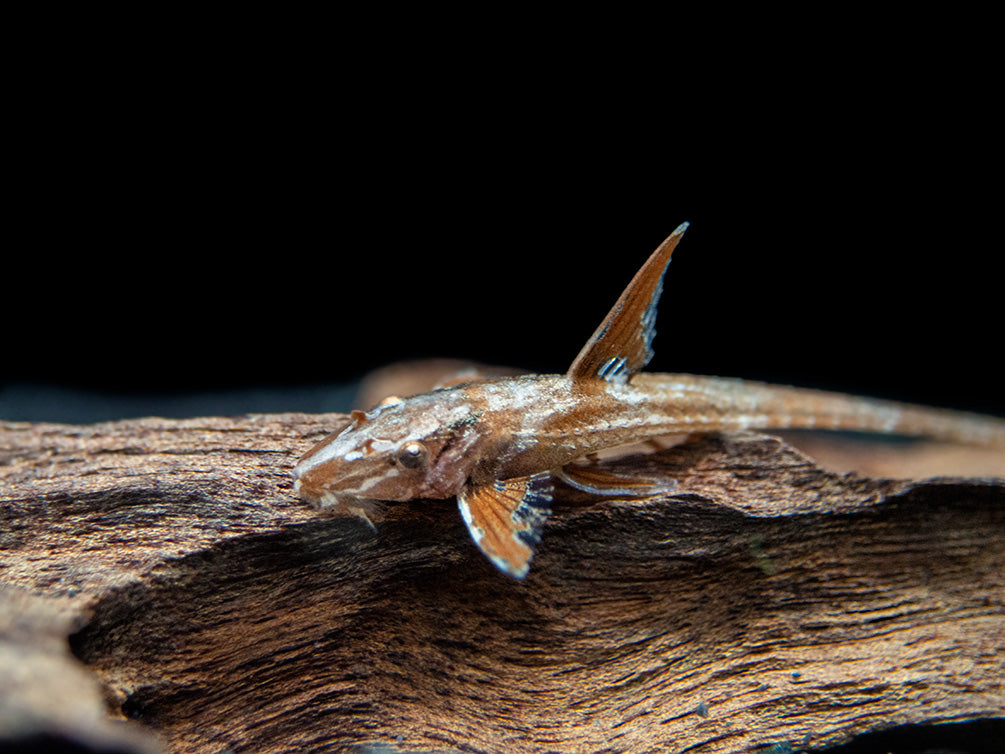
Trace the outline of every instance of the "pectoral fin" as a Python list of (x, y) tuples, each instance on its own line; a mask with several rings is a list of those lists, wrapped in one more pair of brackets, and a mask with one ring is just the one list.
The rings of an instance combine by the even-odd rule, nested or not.
[(468, 485), (458, 497), (458, 506), (474, 542), (497, 568), (516, 578), (523, 578), (528, 570), (534, 547), (539, 540), (541, 527), (549, 515), (553, 489), (549, 474), (544, 473), (531, 476), (497, 481), (481, 485)]
[(609, 313), (576, 358), (566, 374), (573, 379), (601, 379), (620, 384), (625, 383), (631, 375), (643, 368), (653, 358), (652, 343), (654, 337), (657, 305), (662, 289), (663, 277), (673, 251), (688, 226), (684, 222), (660, 245), (637, 273)]

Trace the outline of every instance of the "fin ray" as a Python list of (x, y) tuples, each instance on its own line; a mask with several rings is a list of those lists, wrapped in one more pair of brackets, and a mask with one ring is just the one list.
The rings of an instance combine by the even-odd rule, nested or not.
[(528, 571), (534, 548), (540, 538), (540, 530), (549, 515), (553, 488), (549, 473), (539, 473), (532, 476), (496, 481), (481, 485), (468, 485), (458, 497), (458, 506), (474, 542), (498, 569), (516, 578), (523, 578)]
[(677, 488), (677, 480), (670, 478), (660, 478), (641, 475), (623, 475), (590, 465), (576, 463), (567, 465), (554, 473), (564, 483), (576, 489), (595, 495), (610, 496), (644, 497), (669, 492)]
[(654, 337), (657, 306), (661, 294), (664, 274), (674, 249), (688, 226), (686, 222), (680, 225), (656, 250), (639, 270), (603, 321), (574, 360), (567, 373), (572, 379), (600, 379), (623, 385), (636, 372), (642, 369), (653, 358), (652, 342)]

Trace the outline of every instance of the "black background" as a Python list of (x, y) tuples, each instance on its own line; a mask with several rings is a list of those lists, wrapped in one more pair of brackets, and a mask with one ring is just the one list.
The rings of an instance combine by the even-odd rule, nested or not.
[[(22, 115), (5, 291), (7, 328), (0, 410), (2, 418), (113, 418), (117, 415), (347, 408), (342, 399), (318, 403), (318, 395), (392, 361), (432, 356), (459, 357), (547, 372), (563, 372), (648, 253), (683, 220), (691, 223), (667, 275), (651, 370), (742, 376), (1005, 414), (1000, 388), (1001, 292), (997, 139), (987, 100), (938, 67), (864, 74), (823, 65), (807, 87), (785, 66), (708, 78), (667, 66), (648, 90), (633, 92), (587, 68), (579, 78), (527, 80), (500, 68), (466, 80), (456, 66), (404, 68), (365, 83), (334, 67), (319, 49), (300, 62), (329, 65), (329, 74), (301, 79), (296, 59), (278, 74), (264, 63), (179, 69), (151, 64), (138, 74), (109, 59), (103, 76), (63, 69), (51, 78), (56, 90)], [(180, 408), (171, 400), (206, 392), (237, 401)], [(106, 407), (93, 414), (68, 409), (100, 393)]]

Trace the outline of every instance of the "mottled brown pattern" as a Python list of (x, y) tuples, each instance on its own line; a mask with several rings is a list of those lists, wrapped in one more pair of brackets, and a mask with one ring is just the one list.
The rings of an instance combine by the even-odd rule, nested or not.
[[(750, 434), (706, 435), (665, 451), (604, 462), (611, 473), (674, 477), (677, 490), (645, 499), (597, 498), (561, 486), (531, 573), (521, 582), (501, 575), (473, 545), (452, 501), (420, 499), (390, 506), (376, 533), (356, 518), (323, 518), (294, 496), (289, 472), (297, 457), (346, 416), (286, 415), (120, 422), (96, 426), (0, 425), (0, 740), (0, 749), (23, 751), (24, 731), (57, 732), (83, 750), (146, 752), (157, 735), (171, 754), (310, 751), (456, 751), (515, 754), (613, 752), (724, 754), (770, 747), (818, 749), (891, 726), (1000, 720), (1005, 699), (1005, 485), (992, 479), (893, 480), (829, 473), (775, 439)], [(127, 718), (146, 729), (144, 740), (132, 739), (117, 724)]]
[[(301, 461), (294, 470), (298, 493), (306, 500), (324, 505), (350, 498), (402, 500), (459, 495), (463, 489), (483, 504), (474, 513), (486, 514), (495, 497), (477, 490), (502, 480), (517, 484), (533, 475), (556, 472), (583, 455), (671, 435), (725, 430), (814, 428), (905, 434), (1005, 450), (1005, 421), (997, 419), (810, 390), (711, 377), (636, 374), (650, 361), (657, 303), (665, 270), (685, 228), (685, 222), (648, 258), (565, 375), (529, 375), (491, 380), (474, 380), (382, 405), (369, 414), (354, 410), (352, 428)], [(515, 575), (530, 558), (514, 551), (517, 560), (511, 563), (468, 516), (473, 537), (497, 566)], [(491, 516), (516, 536), (516, 524), (502, 508)], [(414, 456), (429, 462), (401, 464), (404, 447), (415, 448)], [(588, 487), (595, 493), (616, 492), (631, 485), (621, 484), (611, 490), (594, 483)], [(349, 502), (344, 507), (361, 511), (365, 504)], [(646, 482), (645, 488), (670, 489), (670, 482), (658, 487)]]

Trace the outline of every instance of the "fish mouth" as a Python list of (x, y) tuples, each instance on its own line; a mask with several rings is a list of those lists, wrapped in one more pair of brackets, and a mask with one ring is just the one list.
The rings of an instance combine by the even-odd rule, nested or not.
[(308, 503), (316, 509), (334, 508), (343, 510), (347, 510), (360, 506), (365, 499), (349, 493), (334, 492), (330, 490), (313, 487), (301, 478), (297, 478), (294, 483), (294, 491), (300, 499)]
[(294, 493), (302, 500), (317, 509), (332, 508), (342, 508), (347, 502), (356, 499), (351, 495), (336, 493), (326, 489), (313, 486), (308, 480), (298, 476), (294, 482)]
[(385, 504), (379, 501), (344, 493), (336, 493), (329, 490), (316, 490), (303, 484), (299, 478), (294, 481), (294, 490), (302, 500), (306, 501), (317, 510), (327, 510), (338, 514), (354, 516), (361, 519), (376, 533), (376, 527), (373, 520), (381, 520)]

